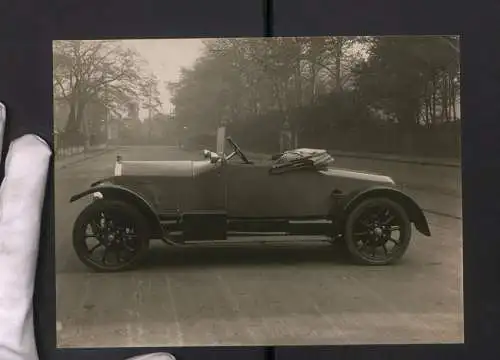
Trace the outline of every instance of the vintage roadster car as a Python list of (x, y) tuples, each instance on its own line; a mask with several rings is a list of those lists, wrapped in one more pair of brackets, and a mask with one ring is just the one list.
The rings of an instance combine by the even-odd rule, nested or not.
[[(430, 230), (424, 213), (414, 200), (402, 192), (390, 177), (375, 174), (336, 168), (332, 157), (325, 150), (299, 149), (284, 152), (266, 161), (252, 162), (235, 142), (220, 129), (217, 138), (217, 152), (203, 150), (204, 158), (194, 161), (124, 161), (118, 155), (113, 176), (93, 183), (90, 188), (72, 197), (71, 202), (87, 197), (92, 200), (77, 217), (73, 230), (73, 246), (80, 260), (89, 267), (98, 271), (123, 271), (137, 266), (148, 252), (150, 241), (156, 239), (173, 246), (185, 246), (204, 243), (227, 244), (235, 242), (277, 240), (291, 241), (324, 240), (338, 245), (333, 247), (345, 251), (358, 263), (370, 265), (387, 265), (399, 260), (407, 250), (412, 234), (412, 223), (423, 235), (430, 236)], [(227, 141), (233, 151), (227, 156), (224, 150)]]

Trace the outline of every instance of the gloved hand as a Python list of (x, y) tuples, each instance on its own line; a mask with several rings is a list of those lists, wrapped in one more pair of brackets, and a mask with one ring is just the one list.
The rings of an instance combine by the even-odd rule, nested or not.
[[(38, 360), (34, 336), (32, 303), (42, 210), (51, 150), (45, 141), (36, 135), (25, 135), (11, 142), (5, 162), (5, 177), (0, 188), (0, 360)], [(176, 360), (172, 355), (155, 353), (136, 357), (128, 360)], [(6, 117), (5, 107), (0, 102), (0, 150), (3, 142)]]

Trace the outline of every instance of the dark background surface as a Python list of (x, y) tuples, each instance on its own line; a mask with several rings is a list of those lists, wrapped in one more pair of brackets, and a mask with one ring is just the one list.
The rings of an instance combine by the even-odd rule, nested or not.
[[(498, 44), (500, 4), (493, 0), (473, 2), (470, 6), (450, 0), (437, 2), (425, 1), (402, 2), (397, 0), (372, 2), (350, 1), (336, 2), (324, 0), (274, 0), (274, 4), (251, 1), (147, 1), (3, 0), (0, 5), (0, 98), (8, 107), (9, 121), (7, 147), (10, 140), (26, 133), (35, 133), (52, 142), (51, 40), (56, 39), (127, 37), (207, 37), (224, 36), (307, 35), (462, 34), (462, 109), (464, 116), (462, 139), (464, 223), (464, 277), (466, 345), (376, 347), (372, 346), (352, 347), (229, 348), (185, 348), (171, 350), (180, 360), (224, 359), (306, 359), (363, 358), (398, 359), (403, 357), (415, 359), (467, 358), (496, 359), (500, 353), (497, 337), (500, 318), (500, 297), (498, 293), (500, 270), (497, 224), (500, 213), (500, 172), (500, 85), (500, 48)], [(53, 183), (51, 174), (45, 203), (35, 301), (36, 332), (41, 359), (122, 359), (145, 352), (149, 349), (59, 350), (55, 352), (55, 291), (53, 234)]]

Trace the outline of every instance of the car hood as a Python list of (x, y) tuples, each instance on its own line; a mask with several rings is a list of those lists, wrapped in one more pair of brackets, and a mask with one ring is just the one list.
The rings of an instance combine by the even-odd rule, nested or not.
[(118, 168), (115, 167), (115, 176), (155, 176), (178, 177), (182, 177), (191, 178), (201, 174), (214, 168), (216, 166), (210, 162), (210, 160), (193, 161), (187, 160), (175, 160), (171, 161), (121, 161)]
[(355, 180), (359, 181), (363, 181), (375, 184), (391, 185), (395, 185), (394, 181), (391, 177), (374, 173), (338, 168), (331, 167), (319, 171), (325, 175), (339, 178)]
[(163, 176), (165, 175), (177, 177), (191, 177), (193, 172), (193, 161), (123, 161), (121, 164), (121, 175), (126, 176)]

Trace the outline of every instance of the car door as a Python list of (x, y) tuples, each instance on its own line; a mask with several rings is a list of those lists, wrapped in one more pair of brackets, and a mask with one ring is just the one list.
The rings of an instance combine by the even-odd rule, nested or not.
[(226, 184), (226, 202), (227, 214), (229, 217), (256, 218), (275, 218), (295, 216), (302, 201), (300, 182), (294, 181), (296, 177), (290, 174), (292, 173), (278, 175), (270, 173), (271, 163), (246, 164), (235, 161), (229, 161), (225, 166), (224, 176)]
[(225, 166), (224, 174), (226, 186), (226, 205), (228, 217), (257, 218), (295, 218), (323, 216), (327, 214), (331, 205), (330, 201), (331, 183), (325, 176), (313, 170), (295, 170), (277, 174), (269, 172), (273, 163), (249, 164), (229, 161)]
[(226, 185), (226, 206), (228, 217), (266, 217), (277, 212), (269, 208), (269, 194), (272, 194), (273, 183), (270, 181), (268, 173), (269, 168), (260, 165), (246, 164), (236, 160), (230, 160), (224, 166), (224, 178)]

